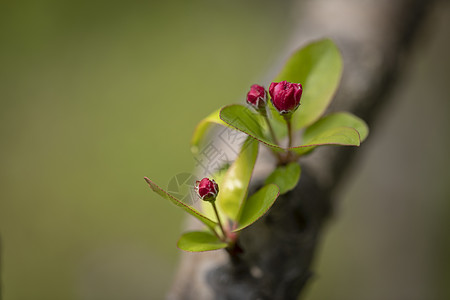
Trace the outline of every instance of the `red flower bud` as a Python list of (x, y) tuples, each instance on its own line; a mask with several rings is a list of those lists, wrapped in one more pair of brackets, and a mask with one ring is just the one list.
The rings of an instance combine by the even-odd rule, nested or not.
[(247, 103), (254, 107), (257, 110), (263, 109), (266, 105), (267, 101), (267, 95), (266, 91), (263, 86), (262, 86), (255, 84), (251, 86), (250, 90), (247, 95)]
[(213, 180), (211, 180), (207, 178), (204, 178), (200, 181), (196, 181), (196, 185), (195, 189), (198, 195), (202, 200), (207, 201), (215, 201), (216, 198), (218, 194), (219, 190), (218, 184)]
[(272, 82), (269, 88), (269, 91), (271, 98), (272, 103), (277, 110), (281, 114), (286, 114), (294, 112), (300, 104), (300, 100), (302, 93), (302, 85), (298, 83), (292, 83), (285, 81), (283, 81), (278, 83)]

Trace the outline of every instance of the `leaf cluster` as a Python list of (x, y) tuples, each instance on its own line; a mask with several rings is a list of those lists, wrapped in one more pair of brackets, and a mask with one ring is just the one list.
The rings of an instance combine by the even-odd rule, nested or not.
[[(206, 251), (226, 248), (230, 250), (235, 247), (238, 240), (239, 232), (254, 223), (268, 211), (280, 194), (287, 193), (295, 187), (300, 179), (301, 169), (297, 158), (308, 154), (318, 147), (328, 145), (357, 146), (368, 136), (368, 128), (365, 122), (356, 116), (346, 112), (338, 112), (323, 116), (339, 85), (343, 66), (341, 54), (335, 44), (330, 39), (323, 39), (312, 43), (294, 53), (274, 81), (287, 81), (303, 84), (304, 90), (300, 107), (292, 116), (292, 127), (297, 135), (301, 134), (301, 140), (289, 147), (278, 144), (273, 140), (284, 140), (288, 134), (285, 121), (270, 102), (267, 112), (275, 134), (275, 139), (270, 135), (267, 121), (259, 114), (248, 107), (240, 104), (227, 105), (213, 112), (199, 123), (194, 132), (191, 142), (191, 149), (194, 154), (198, 152), (211, 128), (218, 125), (245, 133), (247, 137), (236, 159), (224, 173), (218, 174), (214, 178), (221, 189), (216, 200), (218, 215), (214, 213), (209, 203), (202, 202), (202, 212), (172, 196), (147, 178), (147, 182), (156, 193), (180, 207), (206, 225), (206, 230), (184, 233), (178, 241), (178, 248), (187, 251)], [(267, 147), (278, 157), (283, 153), (289, 160), (282, 160), (266, 180), (264, 186), (249, 197), (248, 189), (257, 157), (260, 144)], [(218, 218), (225, 221), (224, 230), (220, 234)]]

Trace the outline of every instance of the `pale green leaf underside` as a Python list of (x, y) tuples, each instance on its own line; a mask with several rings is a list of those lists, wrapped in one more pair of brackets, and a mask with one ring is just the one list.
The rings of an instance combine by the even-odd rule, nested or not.
[(303, 84), (303, 93), (300, 106), (293, 116), (293, 125), (294, 129), (300, 129), (309, 125), (316, 121), (323, 113), (329, 104), (339, 84), (342, 72), (342, 58), (338, 48), (330, 39), (324, 39), (312, 43), (301, 49), (291, 56), (280, 73), (275, 80), (277, 82), (285, 80), (291, 82)]
[(238, 216), (240, 208), (247, 195), (248, 187), (258, 152), (258, 142), (251, 138), (247, 138), (243, 145), (241, 150), (238, 156), (231, 166), (229, 167), (221, 184), (217, 200), (217, 204), (221, 209), (231, 220), (235, 221)]
[(220, 117), (222, 121), (234, 128), (245, 133), (250, 136), (266, 144), (275, 148), (281, 148), (273, 143), (269, 138), (264, 135), (262, 129), (263, 125), (262, 118), (254, 114), (251, 110), (244, 106), (240, 105), (231, 105), (223, 107), (220, 111)]
[(220, 109), (219, 115), (220, 119), (228, 125), (245, 133), (253, 137), (257, 137), (261, 140), (271, 143), (271, 142), (264, 134), (263, 129), (265, 126), (264, 121), (260, 115), (255, 113), (247, 107), (242, 105), (235, 104), (233, 105), (229, 105), (224, 107)]
[[(249, 113), (249, 109), (241, 105), (231, 105), (223, 108), (220, 112), (220, 118), (226, 123), (240, 131), (241, 131), (263, 143), (275, 149), (285, 149), (272, 143), (261, 131), (257, 129), (258, 119), (254, 118), (254, 114)], [(354, 128), (340, 127), (335, 128), (327, 128), (327, 130), (318, 132), (318, 135), (303, 144), (288, 148), (291, 150), (299, 154), (305, 154), (317, 146), (326, 145), (336, 145), (359, 146), (360, 141), (358, 132)], [(240, 120), (237, 122), (234, 120)]]
[(279, 194), (279, 187), (273, 184), (270, 184), (265, 186), (259, 190), (245, 201), (238, 222), (238, 227), (234, 231), (239, 231), (249, 226), (255, 222), (265, 214), (270, 208), (273, 204), (277, 198)]
[(216, 227), (217, 223), (213, 221), (194, 208), (190, 206), (187, 205), (181, 201), (172, 196), (149, 179), (145, 177), (146, 182), (147, 182), (152, 190), (165, 199), (169, 200), (169, 201), (185, 210), (185, 211), (193, 216), (210, 228), (213, 229)]
[(213, 234), (209, 232), (201, 231), (196, 231), (192, 232), (188, 232), (183, 234), (178, 241), (177, 245), (179, 249), (186, 251), (193, 252), (199, 252), (215, 250), (225, 248), (227, 247), (227, 243), (222, 242), (218, 237)]
[(368, 135), (369, 130), (367, 124), (361, 119), (350, 113), (344, 112), (340, 112), (336, 113), (333, 113), (322, 118), (317, 121), (306, 129), (303, 136), (304, 143), (308, 143), (316, 137), (329, 130), (333, 128), (341, 127), (345, 127), (354, 128), (359, 133), (361, 142), (365, 140)]
[(293, 189), (297, 184), (300, 178), (301, 170), (300, 166), (297, 162), (293, 162), (285, 166), (280, 166), (276, 168), (266, 180), (264, 184), (270, 184), (272, 183), (278, 186), (280, 190), (280, 194), (284, 194), (289, 191)]
[(221, 120), (219, 116), (220, 108), (209, 115), (200, 122), (195, 129), (193, 135), (191, 139), (191, 149), (192, 153), (197, 154), (199, 150), (200, 144), (210, 128), (214, 125), (220, 125), (228, 127), (228, 125)]

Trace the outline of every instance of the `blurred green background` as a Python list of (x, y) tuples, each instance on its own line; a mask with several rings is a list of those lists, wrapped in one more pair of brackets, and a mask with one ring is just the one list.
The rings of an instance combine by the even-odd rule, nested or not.
[[(192, 170), (194, 162), (189, 150), (189, 138), (199, 120), (221, 105), (241, 101), (249, 86), (267, 76), (279, 61), (289, 35), (288, 3), (271, 1), (78, 1), (45, 0), (41, 1), (0, 1), (0, 232), (2, 244), (1, 280), (3, 300), (102, 299), (162, 299), (171, 283), (179, 252), (175, 246), (185, 214), (149, 191), (142, 176), (148, 176), (165, 186), (173, 175)], [(450, 144), (448, 135), (449, 51), (448, 22), (435, 21), (432, 35), (414, 56), (414, 64), (407, 69), (410, 73), (400, 87), (397, 101), (386, 109), (380, 125), (367, 142), (346, 188), (342, 190), (340, 212), (325, 238), (317, 264), (319, 275), (308, 290), (308, 299), (446, 299), (436, 296), (450, 279), (449, 264), (449, 163), (446, 157)]]
[(0, 131), (1, 135), (0, 224), (2, 243), (2, 292), (5, 300), (96, 299), (162, 299), (171, 282), (179, 251), (175, 245), (179, 235), (184, 214), (151, 192), (142, 178), (148, 176), (165, 186), (173, 175), (193, 170), (194, 160), (190, 153), (189, 141), (196, 124), (220, 105), (242, 101), (247, 88), (272, 66), (286, 37), (285, 4), (260, 1), (75, 1), (47, 0), (43, 1), (0, 1)]

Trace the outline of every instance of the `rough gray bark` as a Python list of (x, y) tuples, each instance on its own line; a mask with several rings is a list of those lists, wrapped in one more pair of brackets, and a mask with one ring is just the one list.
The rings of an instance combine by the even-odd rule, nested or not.
[[(325, 147), (301, 161), (302, 173), (300, 182), (295, 190), (278, 199), (267, 215), (242, 233), (240, 243), (245, 252), (237, 259), (231, 262), (224, 251), (194, 254), (183, 254), (178, 274), (168, 299), (297, 299), (312, 274), (311, 266), (324, 225), (331, 213), (333, 192), (358, 149)], [(398, 72), (432, 2), (416, 0), (310, 0), (293, 3), (292, 13), (298, 21), (295, 25), (287, 54), (309, 41), (323, 37), (331, 37), (338, 45), (342, 52), (344, 60), (344, 73), (341, 85), (329, 111), (350, 111), (363, 118), (371, 125), (398, 76)], [(267, 163), (259, 168), (253, 179), (262, 180), (270, 168)]]

